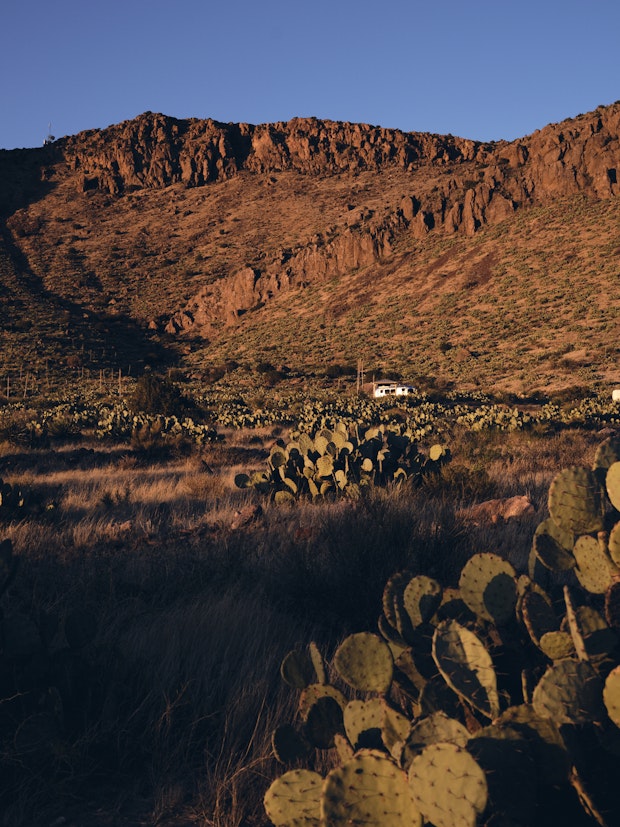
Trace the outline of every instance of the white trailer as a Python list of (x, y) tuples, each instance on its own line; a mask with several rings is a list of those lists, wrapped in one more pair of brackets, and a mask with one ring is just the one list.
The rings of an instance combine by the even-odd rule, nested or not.
[(376, 383), (373, 387), (373, 394), (374, 398), (383, 398), (393, 396), (407, 396), (411, 394), (415, 394), (416, 390), (413, 386), (395, 383)]

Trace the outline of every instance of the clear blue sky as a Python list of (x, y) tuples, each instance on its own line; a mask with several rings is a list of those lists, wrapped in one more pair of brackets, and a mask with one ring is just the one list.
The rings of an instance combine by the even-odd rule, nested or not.
[(480, 140), (515, 139), (546, 125), (620, 99), (620, 0), (408, 0), (106, 0), (3, 0), (0, 18), (0, 148), (41, 145), (50, 121), (56, 137), (108, 126), (150, 110), (174, 116), (260, 123), (306, 116), (362, 122), (405, 130), (455, 134)]

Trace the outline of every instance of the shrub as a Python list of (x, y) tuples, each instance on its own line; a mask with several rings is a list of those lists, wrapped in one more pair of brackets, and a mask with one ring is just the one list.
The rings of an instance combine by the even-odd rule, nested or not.
[(338, 378), (344, 376), (350, 376), (356, 374), (356, 370), (353, 366), (334, 363), (325, 369), (325, 376), (329, 378)]
[(175, 415), (182, 415), (187, 412), (188, 404), (178, 389), (171, 380), (151, 373), (146, 373), (138, 380), (133, 394), (129, 401), (129, 405), (132, 411), (157, 414), (158, 413), (170, 416)]

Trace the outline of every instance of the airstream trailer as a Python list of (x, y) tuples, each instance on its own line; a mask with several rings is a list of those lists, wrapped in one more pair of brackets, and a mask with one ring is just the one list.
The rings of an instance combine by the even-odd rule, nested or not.
[(416, 392), (415, 388), (409, 385), (393, 383), (376, 383), (373, 388), (373, 396), (377, 399), (394, 396), (407, 396)]

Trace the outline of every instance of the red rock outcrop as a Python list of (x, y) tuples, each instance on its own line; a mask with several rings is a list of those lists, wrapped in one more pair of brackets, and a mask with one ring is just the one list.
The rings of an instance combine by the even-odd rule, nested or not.
[(212, 120), (179, 120), (159, 114), (145, 113), (137, 118), (103, 130), (82, 133), (64, 140), (64, 150), (70, 167), (80, 172), (79, 185), (83, 190), (100, 189), (115, 195), (136, 188), (165, 186), (177, 182), (198, 186), (233, 176), (242, 169), (257, 173), (271, 173), (286, 170), (294, 170), (307, 174), (321, 175), (381, 168), (391, 164), (402, 169), (413, 169), (421, 163), (446, 164), (462, 161), (485, 161), (487, 153), (484, 145), (470, 140), (419, 133), (408, 133), (366, 125), (308, 119), (294, 119), (288, 122), (261, 125), (220, 123)]
[[(246, 138), (246, 155), (217, 155), (214, 175), (229, 175), (242, 168), (266, 174), (291, 167), (309, 174), (329, 174), (339, 171), (381, 167), (392, 164), (412, 172), (412, 184), (416, 181), (415, 171), (427, 165), (440, 165), (443, 174), (395, 206), (392, 216), (379, 226), (362, 218), (355, 229), (346, 228), (330, 243), (320, 239), (294, 252), (284, 267), (271, 267), (268, 272), (238, 273), (224, 283), (203, 289), (184, 311), (171, 319), (169, 331), (208, 325), (216, 319), (230, 322), (251, 308), (259, 306), (281, 290), (339, 275), (390, 256), (392, 241), (400, 232), (410, 232), (419, 239), (431, 231), (472, 235), (482, 226), (505, 220), (519, 208), (582, 192), (602, 199), (619, 195), (618, 172), (620, 165), (620, 104), (604, 110), (544, 129), (514, 143), (483, 144), (451, 138), (395, 132), (371, 127), (306, 120), (256, 127), (225, 127), (209, 122), (211, 130), (219, 130), (218, 150), (241, 145), (239, 140), (231, 139), (235, 129)], [(196, 162), (187, 183), (195, 184)], [(192, 136), (197, 128), (193, 122), (190, 128)]]
[[(602, 199), (620, 195), (620, 103), (545, 128), (517, 141), (483, 143), (454, 137), (402, 132), (375, 126), (299, 118), (277, 124), (225, 124), (210, 120), (180, 120), (151, 112), (114, 126), (65, 138), (44, 149), (0, 154), (0, 174), (6, 183), (5, 211), (37, 187), (36, 175), (46, 177), (53, 166), (54, 175), (73, 178), (79, 192), (97, 190), (118, 198), (133, 190), (158, 189), (177, 183), (193, 188), (227, 180), (242, 173), (263, 176), (289, 171), (315, 177), (398, 170), (409, 190), (387, 215), (376, 218), (361, 208), (339, 227), (328, 229), (260, 269), (231, 267), (232, 273), (202, 288), (189, 303), (170, 318), (168, 330), (178, 332), (232, 322), (282, 291), (340, 275), (388, 258), (397, 239), (406, 232), (421, 240), (429, 233), (474, 235), (481, 227), (503, 221), (520, 208), (579, 193)], [(27, 215), (18, 226), (26, 228)]]
[(146, 113), (133, 120), (98, 131), (84, 132), (60, 142), (68, 165), (79, 174), (79, 186), (84, 189), (99, 189), (115, 194), (140, 187), (162, 187), (178, 181), (194, 187), (233, 176), (242, 170), (263, 174), (292, 169), (312, 176), (381, 169), (392, 166), (413, 172), (426, 165), (442, 168), (472, 167), (482, 180), (473, 187), (478, 205), (462, 202), (464, 221), (470, 215), (476, 222), (497, 194), (518, 204), (583, 191), (603, 198), (618, 194), (620, 103), (556, 125), (550, 125), (528, 137), (514, 142), (484, 143), (448, 136), (404, 132), (366, 125), (298, 118), (284, 123), (264, 124), (225, 124), (210, 120), (179, 120), (159, 114)]

